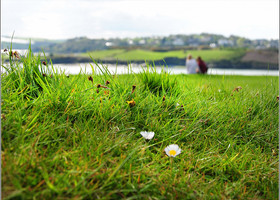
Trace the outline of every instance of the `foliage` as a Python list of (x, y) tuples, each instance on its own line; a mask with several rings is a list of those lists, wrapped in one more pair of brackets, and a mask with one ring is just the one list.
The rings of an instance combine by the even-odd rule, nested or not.
[(13, 51), (11, 46), (10, 50), (7, 50), (9, 57), (9, 65), (1, 65), (5, 70), (3, 81), (4, 84), (8, 84), (10, 92), (15, 92), (19, 94), (24, 93), (26, 94), (25, 98), (31, 98), (38, 97), (40, 92), (44, 89), (51, 92), (50, 82), (56, 81), (58, 75), (54, 72), (52, 76), (53, 69), (54, 68), (50, 69), (46, 66), (48, 65), (47, 61), (44, 61), (44, 65), (41, 60), (40, 55), (36, 56), (32, 53), (31, 46), (30, 44), (27, 55), (19, 56), (14, 55), (14, 53), (18, 54), (18, 51)]
[(143, 70), (140, 74), (141, 79), (144, 86), (143, 90), (148, 90), (155, 94), (158, 94), (162, 96), (164, 94), (169, 92), (170, 93), (174, 95), (176, 90), (176, 80), (170, 77), (170, 73), (165, 71), (163, 66), (161, 71), (159, 74), (156, 70), (155, 65), (151, 66), (148, 62), (146, 62), (146, 66), (147, 68)]

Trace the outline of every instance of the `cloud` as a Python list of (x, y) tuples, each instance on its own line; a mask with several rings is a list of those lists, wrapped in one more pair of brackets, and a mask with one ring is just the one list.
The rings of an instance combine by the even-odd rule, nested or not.
[(9, 0), (2, 0), (2, 35), (6, 34), (11, 35), (15, 29), (16, 36), (51, 38), (56, 39), (83, 36), (99, 38), (104, 37), (127, 37), (155, 35), (185, 34), (205, 32), (222, 34), (227, 35), (233, 34), (248, 37), (253, 39), (260, 38), (278, 38), (279, 31), (279, 2), (276, 0), (263, 1), (259, 0), (254, 1), (250, 0), (243, 1), (239, 0), (214, 0), (210, 1), (202, 0), (191, 0), (187, 1), (147, 0), (141, 1), (137, 0), (131, 1), (123, 0), (119, 1), (107, 0), (103, 1), (99, 0), (95, 1), (85, 0), (42, 0), (38, 1), (32, 0), (23, 1)]

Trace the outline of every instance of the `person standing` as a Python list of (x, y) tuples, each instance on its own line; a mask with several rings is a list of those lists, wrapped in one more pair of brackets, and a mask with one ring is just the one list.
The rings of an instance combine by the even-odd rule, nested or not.
[(190, 74), (195, 74), (197, 73), (199, 69), (198, 70), (198, 65), (195, 59), (191, 57), (193, 56), (189, 54), (187, 57), (186, 62), (187, 73)]
[(208, 68), (204, 61), (202, 60), (200, 56), (199, 57), (198, 56), (196, 60), (199, 67), (199, 72), (203, 74), (206, 74), (208, 70)]

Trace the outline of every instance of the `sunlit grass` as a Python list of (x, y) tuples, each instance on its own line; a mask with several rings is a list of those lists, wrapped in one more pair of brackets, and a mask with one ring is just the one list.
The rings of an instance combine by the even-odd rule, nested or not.
[(109, 49), (111, 50), (107, 50), (93, 51), (81, 54), (82, 55), (88, 57), (89, 55), (93, 58), (98, 60), (99, 59), (111, 59), (116, 57), (114, 56), (122, 53), (126, 50), (122, 49)]
[[(278, 118), (279, 104), (276, 98), (279, 90), (278, 77), (263, 76), (259, 77), (204, 75), (170, 75), (164, 72), (156, 74), (152, 66), (139, 74), (113, 75), (100, 65), (103, 75), (91, 74), (92, 79), (87, 74), (72, 75), (68, 76), (51, 71), (47, 72), (48, 78), (37, 72), (30, 72), (38, 67), (42, 67), (39, 57), (30, 54), (20, 61), (15, 61), (14, 72), (2, 74), (1, 128), (2, 132), (2, 197), (8, 199), (118, 199), (125, 198), (142, 199), (278, 199)], [(164, 148), (176, 143), (181, 150), (178, 155), (168, 151), (175, 158), (167, 156)], [(154, 132), (154, 136), (148, 141), (139, 133), (143, 131)], [(24, 71), (18, 64), (23, 61), (30, 71)], [(37, 95), (29, 95), (32, 90)], [(36, 85), (37, 80), (42, 89)]]
[[(245, 50), (220, 50), (216, 49), (210, 50), (186, 50), (188, 51), (181, 50), (162, 52), (158, 52), (139, 49), (132, 50), (116, 49), (112, 49), (110, 50), (106, 50), (89, 52), (90, 55), (95, 59), (113, 59), (125, 61), (136, 61), (143, 60), (141, 61), (150, 60), (150, 61), (157, 60), (161, 60), (168, 57), (185, 58), (188, 54), (192, 54), (195, 57), (201, 56), (205, 61), (231, 60), (237, 58), (238, 58), (245, 54)], [(82, 54), (83, 55), (85, 56), (89, 54)]]
[(192, 50), (187, 52), (193, 55), (193, 57), (196, 57), (201, 56), (204, 60), (208, 62), (209, 61), (228, 60), (231, 60), (237, 58), (238, 58), (245, 54), (245, 51), (243, 50), (219, 50), (213, 49), (215, 50)]

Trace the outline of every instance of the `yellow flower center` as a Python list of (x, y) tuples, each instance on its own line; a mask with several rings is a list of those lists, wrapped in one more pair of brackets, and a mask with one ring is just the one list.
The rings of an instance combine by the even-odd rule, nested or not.
[(175, 156), (176, 155), (176, 151), (174, 150), (170, 150), (169, 153), (170, 155)]

